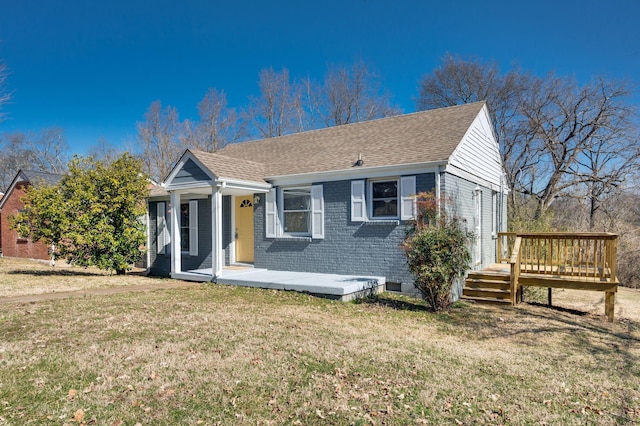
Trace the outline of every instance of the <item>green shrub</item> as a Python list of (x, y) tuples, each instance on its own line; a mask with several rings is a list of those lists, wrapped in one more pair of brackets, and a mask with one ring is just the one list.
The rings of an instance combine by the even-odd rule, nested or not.
[[(473, 235), (466, 231), (455, 218), (448, 218), (445, 213), (438, 214), (438, 203), (432, 193), (421, 193), (417, 197), (417, 218), (408, 229), (402, 245), (410, 271), (414, 277), (414, 284), (419, 291), (430, 308), (434, 311), (440, 311), (448, 308), (451, 303), (451, 292), (454, 281), (459, 278), (469, 267), (471, 257), (467, 246)], [(440, 206), (443, 213), (444, 207)]]

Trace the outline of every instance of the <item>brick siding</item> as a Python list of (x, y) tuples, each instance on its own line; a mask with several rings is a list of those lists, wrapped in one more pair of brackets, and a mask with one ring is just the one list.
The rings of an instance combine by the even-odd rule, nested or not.
[(6, 257), (13, 257), (44, 260), (50, 260), (49, 248), (44, 242), (34, 242), (28, 239), (19, 238), (18, 234), (14, 230), (10, 229), (8, 220), (9, 216), (17, 214), (24, 206), (21, 199), (25, 194), (25, 190), (29, 183), (18, 183), (9, 194), (5, 195), (6, 197), (0, 218), (2, 255)]

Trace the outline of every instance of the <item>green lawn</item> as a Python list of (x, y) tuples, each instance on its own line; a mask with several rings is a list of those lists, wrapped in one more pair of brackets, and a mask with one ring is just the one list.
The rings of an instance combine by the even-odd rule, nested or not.
[(430, 314), (418, 300), (387, 296), (361, 304), (334, 302), (297, 293), (208, 285), (187, 288), (46, 301), (28, 304), (0, 303), (0, 424), (96, 424), (100, 425), (169, 424), (530, 424), (637, 424), (640, 420), (640, 323), (624, 318), (610, 324), (600, 317), (523, 304), (514, 309), (460, 304), (447, 314)]

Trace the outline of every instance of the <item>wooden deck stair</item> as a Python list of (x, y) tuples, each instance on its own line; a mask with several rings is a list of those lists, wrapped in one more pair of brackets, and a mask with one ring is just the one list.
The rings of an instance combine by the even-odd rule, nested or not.
[(462, 299), (483, 303), (501, 304), (510, 305), (512, 302), (510, 287), (510, 278), (508, 274), (490, 271), (472, 271), (468, 274), (463, 291)]

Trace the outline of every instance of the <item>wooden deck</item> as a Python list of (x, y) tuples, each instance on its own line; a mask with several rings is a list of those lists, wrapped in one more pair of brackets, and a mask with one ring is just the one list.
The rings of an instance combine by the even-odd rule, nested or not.
[[(509, 303), (514, 305), (522, 300), (522, 288), (528, 286), (551, 288), (561, 288), (605, 292), (605, 313), (610, 322), (614, 320), (615, 295), (619, 284), (616, 273), (617, 234), (604, 233), (500, 233), (498, 239), (498, 259), (500, 263), (494, 264), (484, 270), (471, 272), (467, 279), (463, 293), (465, 298), (498, 303)], [(508, 290), (504, 284), (508, 282)]]

